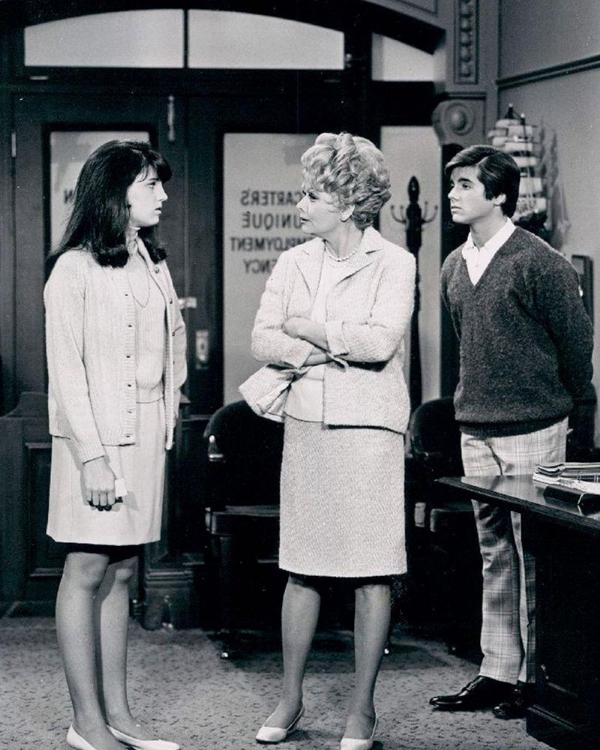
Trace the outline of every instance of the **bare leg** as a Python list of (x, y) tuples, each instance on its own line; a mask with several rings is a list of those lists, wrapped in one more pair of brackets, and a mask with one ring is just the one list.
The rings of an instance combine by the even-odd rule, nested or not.
[(275, 712), (265, 721), (265, 725), (286, 728), (291, 724), (301, 708), (303, 700), (302, 686), (306, 664), (319, 616), (321, 598), (318, 589), (307, 579), (290, 575), (283, 598), (282, 613), (282, 641), (284, 674), (282, 695)]
[(65, 673), (74, 711), (74, 729), (98, 750), (122, 750), (122, 746), (107, 731), (104, 716), (99, 699), (96, 675), (96, 661), (94, 631), (94, 600), (109, 565), (109, 555), (84, 552), (71, 552), (67, 556), (56, 602), (56, 627)]
[(131, 714), (128, 703), (126, 681), (128, 631), (129, 621), (129, 583), (135, 571), (137, 557), (129, 557), (109, 565), (96, 599), (96, 631), (97, 645), (96, 649), (100, 699), (103, 706), (107, 722), (111, 726), (129, 735), (141, 739), (150, 739), (153, 734), (146, 731), (135, 720)]
[(366, 739), (371, 736), (375, 719), (374, 696), (375, 685), (388, 636), (391, 604), (390, 587), (388, 583), (372, 582), (357, 587), (355, 594), (355, 684), (345, 731), (345, 736), (358, 739)]

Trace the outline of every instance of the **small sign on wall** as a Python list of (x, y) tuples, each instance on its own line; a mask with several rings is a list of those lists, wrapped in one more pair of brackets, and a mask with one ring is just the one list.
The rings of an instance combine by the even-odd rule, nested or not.
[(309, 239), (301, 230), (296, 204), (301, 198), (301, 154), (314, 143), (315, 135), (249, 133), (229, 133), (224, 136), (223, 282), (224, 338), (224, 403), (241, 399), (238, 386), (260, 367), (250, 352), (252, 328), (262, 293), (269, 275), (282, 252)]

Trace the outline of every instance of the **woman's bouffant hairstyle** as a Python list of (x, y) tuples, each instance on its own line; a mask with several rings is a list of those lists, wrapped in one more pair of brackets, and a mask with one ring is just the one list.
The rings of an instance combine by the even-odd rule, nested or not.
[[(127, 201), (127, 191), (140, 174), (145, 175), (152, 168), (156, 171), (158, 178), (164, 183), (170, 179), (172, 172), (166, 160), (146, 142), (112, 140), (102, 145), (91, 154), (85, 163), (77, 180), (72, 211), (60, 244), (48, 257), (50, 270), (60, 255), (72, 248), (81, 247), (90, 251), (101, 266), (125, 267), (129, 256), (126, 244), (127, 232), (129, 225), (129, 207)], [(156, 244), (153, 234), (153, 226), (139, 229), (139, 236), (143, 239), (152, 260), (157, 262), (167, 257), (164, 249)]]
[(500, 206), (504, 215), (511, 217), (515, 212), (519, 195), (520, 171), (515, 159), (507, 153), (491, 146), (483, 145), (475, 145), (464, 149), (454, 156), (445, 166), (445, 172), (448, 177), (455, 168), (473, 166), (477, 167), (478, 177), (484, 187), (486, 199), (490, 200), (502, 194), (506, 195), (506, 201)]
[(303, 176), (305, 185), (332, 195), (335, 204), (338, 209), (354, 205), (352, 220), (360, 230), (372, 225), (381, 208), (390, 198), (390, 179), (380, 150), (368, 139), (343, 132), (339, 134), (323, 133), (317, 137), (315, 144), (302, 155)]

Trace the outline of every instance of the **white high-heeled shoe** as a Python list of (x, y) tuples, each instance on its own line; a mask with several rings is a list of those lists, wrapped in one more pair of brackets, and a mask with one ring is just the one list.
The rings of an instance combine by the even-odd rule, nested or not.
[(180, 750), (180, 746), (177, 743), (160, 739), (144, 740), (130, 736), (108, 725), (106, 726), (114, 737), (122, 743), (136, 750)]
[(97, 750), (86, 740), (74, 729), (73, 725), (71, 725), (68, 731), (66, 741), (68, 746), (74, 750)]
[(340, 744), (340, 750), (371, 750), (374, 743), (374, 737), (378, 722), (378, 718), (376, 715), (372, 732), (368, 739), (359, 739), (343, 737)]
[(259, 730), (256, 736), (256, 741), (265, 744), (275, 744), (284, 741), (292, 732), (296, 730), (298, 723), (304, 714), (304, 707), (303, 705), (297, 715), (292, 722), (287, 728), (275, 727), (263, 725)]

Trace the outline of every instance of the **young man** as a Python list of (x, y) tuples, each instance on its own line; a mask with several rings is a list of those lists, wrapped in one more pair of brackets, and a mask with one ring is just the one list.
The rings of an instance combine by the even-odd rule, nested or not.
[[(456, 417), (461, 429), (461, 450), (465, 475), (532, 474), (537, 464), (565, 461), (567, 418), (573, 406), (573, 398), (583, 393), (591, 380), (592, 327), (582, 302), (576, 271), (564, 257), (540, 239), (511, 222), (519, 192), (520, 170), (512, 157), (490, 146), (472, 146), (458, 153), (445, 168), (452, 181), (449, 196), (453, 222), (468, 225), (471, 230), (466, 242), (447, 257), (441, 272), (442, 297), (452, 317), (460, 343), (460, 374), (455, 396)], [(506, 719), (522, 717), (529, 702), (534, 674), (534, 559), (524, 551), (521, 538), (521, 515), (473, 500), (483, 567), (483, 592), (481, 646), (483, 657), (479, 675), (457, 694), (432, 697), (429, 703), (441, 710), (465, 710), (492, 708), (497, 717)]]

